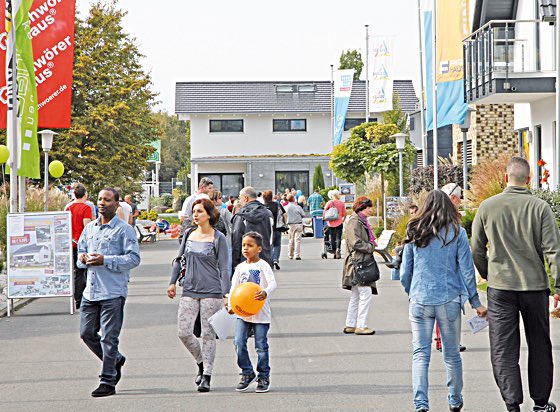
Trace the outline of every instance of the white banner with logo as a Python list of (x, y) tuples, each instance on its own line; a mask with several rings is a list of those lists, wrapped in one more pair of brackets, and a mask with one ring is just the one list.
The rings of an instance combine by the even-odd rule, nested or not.
[(372, 37), (370, 42), (371, 46), (371, 51), (372, 71), (370, 75), (369, 100), (369, 108), (370, 112), (382, 112), (392, 110), (393, 102), (393, 69), (394, 57), (393, 42), (390, 37), (382, 36), (384, 37)]

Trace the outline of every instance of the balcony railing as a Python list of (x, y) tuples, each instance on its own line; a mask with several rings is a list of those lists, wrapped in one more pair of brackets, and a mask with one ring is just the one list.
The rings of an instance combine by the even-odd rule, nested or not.
[(491, 21), (473, 33), (463, 41), (465, 97), (467, 101), (472, 101), (497, 91), (493, 89), (493, 80), (498, 78), (507, 80), (511, 77), (537, 76), (541, 73), (551, 72), (555, 71), (555, 38), (554, 25), (536, 20), (499, 20)]

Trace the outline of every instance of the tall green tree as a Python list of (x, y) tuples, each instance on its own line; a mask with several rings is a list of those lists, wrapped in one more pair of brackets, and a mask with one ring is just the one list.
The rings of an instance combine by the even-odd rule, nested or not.
[(158, 126), (163, 132), (161, 136), (161, 156), (162, 162), (159, 174), (160, 181), (170, 181), (177, 178), (178, 172), (184, 168), (190, 160), (187, 156), (188, 154), (187, 147), (187, 129), (188, 125), (187, 122), (178, 120), (176, 116), (170, 115), (164, 111), (160, 111), (153, 115)]
[(335, 146), (331, 154), (330, 167), (337, 177), (341, 178), (349, 182), (355, 183), (364, 178), (366, 172), (371, 172), (371, 162), (373, 147), (368, 141), (357, 136), (350, 136), (346, 141), (339, 145)]
[(116, 0), (106, 1), (95, 0), (86, 19), (76, 21), (72, 119), (72, 127), (68, 130), (59, 132), (53, 152), (53, 157), (64, 162), (67, 171), (64, 176), (65, 181), (80, 181), (86, 184), (91, 194), (108, 185), (121, 187), (125, 193), (137, 192), (141, 188), (138, 183), (147, 164), (147, 157), (153, 150), (148, 142), (158, 139), (163, 134), (152, 113), (155, 96), (151, 89), (151, 78), (142, 68), (140, 61), (143, 56), (131, 37), (124, 32), (122, 22), (126, 13), (116, 7)]
[(362, 54), (357, 50), (352, 50), (348, 49), (348, 50), (342, 52), (339, 61), (339, 70), (348, 69), (355, 69), (354, 76), (354, 80), (359, 80), (364, 64), (362, 60)]
[(314, 171), (313, 180), (313, 190), (320, 189), (324, 189), (325, 187), (324, 177), (322, 169), (321, 164), (317, 164)]

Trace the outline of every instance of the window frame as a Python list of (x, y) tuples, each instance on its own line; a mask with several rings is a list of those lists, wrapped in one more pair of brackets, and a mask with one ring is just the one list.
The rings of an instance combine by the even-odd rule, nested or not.
[[(209, 119), (209, 133), (244, 133), (244, 119)], [(213, 122), (241, 122), (241, 130), (212, 130), (212, 126)]]
[[(295, 118), (289, 118), (283, 119), (285, 118), (273, 118), (272, 121), (272, 132), (275, 133), (304, 133), (308, 131), (307, 128), (307, 119)], [(275, 130), (275, 122), (278, 122), (276, 121), (283, 122), (288, 122), (289, 128), (288, 130)], [(300, 129), (292, 129), (291, 127), (293, 121), (303, 121), (305, 126), (304, 130)]]

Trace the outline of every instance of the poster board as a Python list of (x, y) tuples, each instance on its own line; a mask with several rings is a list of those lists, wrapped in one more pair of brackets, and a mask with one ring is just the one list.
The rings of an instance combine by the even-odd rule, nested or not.
[(38, 212), (30, 213), (8, 214), (7, 219), (7, 299), (47, 297), (73, 297), (73, 275), (71, 216), (70, 212)]
[(339, 185), (339, 189), (341, 196), (341, 200), (345, 203), (347, 208), (352, 206), (356, 199), (356, 189), (354, 184), (348, 184), (350, 183), (346, 184), (341, 184)]

